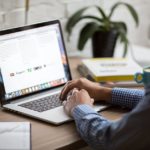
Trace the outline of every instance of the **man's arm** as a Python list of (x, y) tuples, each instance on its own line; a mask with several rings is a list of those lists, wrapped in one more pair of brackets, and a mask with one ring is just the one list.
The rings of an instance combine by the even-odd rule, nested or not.
[(93, 98), (95, 102), (98, 101), (103, 101), (117, 105), (119, 105), (125, 107), (132, 108), (136, 106), (139, 101), (143, 98), (144, 92), (143, 90), (132, 89), (118, 88), (110, 88), (101, 86), (98, 84), (94, 82), (92, 82), (84, 78), (80, 78), (80, 79), (73, 80), (68, 82), (63, 89), (60, 96), (60, 99), (65, 100), (66, 100), (68, 94), (72, 89), (76, 88), (79, 90), (84, 89), (87, 91), (91, 98)]
[[(126, 140), (122, 137), (123, 133), (129, 135), (125, 138), (131, 138), (134, 131), (128, 131), (128, 126), (135, 126), (131, 124), (127, 125), (126, 126), (126, 122), (128, 122), (129, 117), (127, 116), (122, 119), (122, 120), (114, 122), (108, 120), (100, 115), (96, 112), (88, 105), (79, 105), (73, 109), (73, 116), (75, 120), (78, 132), (79, 132), (82, 137), (89, 145), (95, 149), (107, 150), (111, 149), (112, 145), (112, 141), (116, 141), (114, 143), (118, 141), (118, 143), (116, 143), (116, 150), (117, 150), (118, 147), (122, 149), (120, 144), (119, 143), (120, 137), (122, 140)], [(129, 89), (119, 88), (115, 88), (113, 89), (112, 90), (112, 98), (111, 103), (122, 106), (132, 108), (136, 106), (141, 100), (142, 103), (142, 99), (144, 96), (144, 92), (143, 90)], [(131, 119), (132, 118), (131, 116), (129, 115)], [(134, 120), (133, 123), (135, 123)], [(126, 133), (129, 132), (131, 133)], [(112, 146), (115, 147), (114, 145)]]
[(116, 121), (110, 121), (100, 115), (93, 110), (90, 106), (86, 105), (79, 105), (73, 109), (73, 119), (74, 117), (76, 123), (77, 129), (81, 136), (93, 149), (104, 150), (134, 150), (132, 149), (137, 150), (150, 149), (150, 141), (149, 136), (150, 130), (149, 126), (150, 126), (149, 118), (150, 110), (150, 95), (149, 98), (147, 98), (140, 102), (136, 108), (121, 119)]
[[(149, 135), (150, 131), (149, 125), (150, 127), (149, 116), (150, 112), (145, 113), (144, 109), (147, 107), (150, 107), (150, 104), (145, 104), (145, 101), (142, 100), (144, 93), (142, 90), (123, 89), (117, 88), (112, 89), (110, 88), (105, 88), (99, 87), (88, 81), (84, 79), (82, 80), (78, 80), (68, 83), (63, 90), (61, 96), (62, 100), (66, 97), (67, 93), (75, 87), (79, 90), (73, 91), (71, 96), (68, 96), (64, 104), (64, 108), (67, 114), (71, 115), (74, 119), (79, 133), (89, 145), (95, 149), (108, 150), (124, 150), (129, 149), (127, 150), (134, 149), (142, 149), (143, 147), (140, 146), (141, 142), (136, 143), (136, 141), (139, 141), (138, 137), (146, 137), (142, 144), (142, 146), (147, 142)], [(113, 122), (108, 120), (97, 113), (92, 109), (93, 100), (90, 98), (95, 98), (98, 100), (104, 100), (110, 103), (131, 108), (135, 107), (138, 102), (138, 106), (125, 116), (121, 120)], [(88, 93), (84, 90), (80, 89), (87, 89)], [(146, 105), (141, 106), (142, 102)], [(148, 119), (145, 119), (147, 116), (148, 115)], [(142, 129), (146, 129), (146, 132)], [(147, 137), (144, 135), (148, 134)], [(98, 94), (95, 96), (96, 92)], [(149, 100), (150, 102), (150, 97)]]
[(74, 119), (75, 120), (77, 129), (81, 136), (92, 148), (97, 149), (104, 150), (108, 150), (107, 145), (106, 143), (110, 141), (108, 141), (109, 137), (107, 135), (107, 131), (109, 134), (109, 128), (111, 125), (112, 124), (111, 121), (109, 121), (101, 116), (90, 107), (87, 105), (77, 105), (79, 106), (75, 107), (72, 114)]
[(142, 99), (143, 101), (144, 94), (144, 90), (136, 89), (120, 88), (113, 88), (111, 92), (112, 92), (111, 96), (112, 95), (111, 101), (108, 102), (115, 105), (118, 105), (123, 107), (126, 107), (131, 109), (135, 107)]

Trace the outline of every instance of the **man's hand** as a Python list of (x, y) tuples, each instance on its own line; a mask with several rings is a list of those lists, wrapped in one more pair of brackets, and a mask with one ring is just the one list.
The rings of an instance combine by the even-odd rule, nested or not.
[(64, 101), (63, 103), (65, 111), (69, 116), (72, 116), (72, 112), (75, 107), (82, 104), (86, 104), (92, 107), (93, 105), (94, 99), (91, 99), (91, 98), (86, 90), (82, 89), (80, 91), (76, 89), (73, 89), (72, 93), (67, 97), (67, 101)]
[(68, 82), (63, 89), (61, 93), (60, 98), (61, 100), (65, 100), (67, 96), (67, 95), (72, 89), (77, 88), (79, 90), (84, 89), (89, 93), (90, 97), (97, 101), (97, 100), (101, 100), (110, 101), (111, 99), (111, 88), (105, 87), (100, 86), (99, 84), (88, 80), (85, 78), (81, 78), (79, 79), (73, 80)]

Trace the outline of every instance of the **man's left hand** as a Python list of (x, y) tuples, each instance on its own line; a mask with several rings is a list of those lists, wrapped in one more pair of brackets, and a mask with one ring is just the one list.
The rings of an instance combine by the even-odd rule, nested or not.
[(94, 99), (90, 97), (87, 91), (83, 89), (80, 90), (80, 91), (76, 89), (73, 89), (71, 93), (67, 98), (67, 101), (64, 101), (63, 103), (65, 111), (69, 116), (72, 116), (72, 112), (75, 107), (79, 105), (85, 104), (91, 106), (92, 108), (94, 101)]

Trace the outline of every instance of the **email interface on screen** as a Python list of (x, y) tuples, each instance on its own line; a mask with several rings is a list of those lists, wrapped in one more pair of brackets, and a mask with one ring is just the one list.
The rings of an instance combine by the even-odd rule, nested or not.
[(0, 36), (0, 62), (1, 72), (4, 84), (5, 92), (5, 99), (9, 99), (24, 95), (38, 91), (48, 88), (57, 86), (65, 83), (68, 79), (66, 56), (65, 57), (64, 49), (58, 24), (49, 25), (49, 26), (32, 29), (22, 31), (11, 34)]

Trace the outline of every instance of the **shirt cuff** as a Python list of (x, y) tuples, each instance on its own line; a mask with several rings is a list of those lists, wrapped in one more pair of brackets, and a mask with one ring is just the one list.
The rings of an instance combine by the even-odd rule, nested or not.
[(93, 108), (88, 105), (84, 104), (80, 105), (79, 105), (74, 108), (72, 112), (72, 115), (75, 120), (79, 120), (85, 116), (89, 114), (97, 114), (97, 113)]

